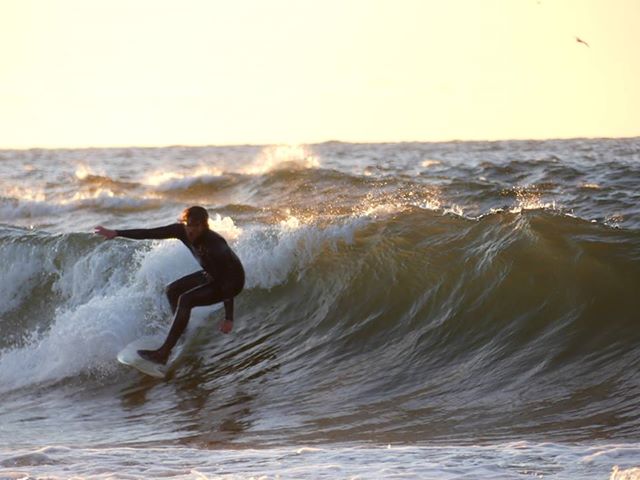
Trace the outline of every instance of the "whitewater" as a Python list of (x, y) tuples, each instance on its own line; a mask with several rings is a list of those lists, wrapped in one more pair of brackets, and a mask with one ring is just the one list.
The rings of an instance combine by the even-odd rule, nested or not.
[[(640, 479), (640, 188), (640, 138), (529, 141), (359, 144), (335, 142), (298, 146), (237, 146), (32, 150), (0, 150), (0, 478), (229, 478)], [(156, 336), (160, 344), (172, 321), (164, 287), (200, 267), (179, 241), (105, 240), (91, 232), (97, 224), (112, 228), (142, 228), (170, 224), (190, 205), (202, 205), (210, 211), (210, 227), (225, 237), (242, 261), (248, 276), (244, 292), (237, 298), (235, 331), (225, 336), (215, 328), (223, 313), (218, 306), (195, 308), (187, 333), (188, 347), (164, 380), (150, 379), (118, 363), (115, 356), (126, 344), (144, 335)]]

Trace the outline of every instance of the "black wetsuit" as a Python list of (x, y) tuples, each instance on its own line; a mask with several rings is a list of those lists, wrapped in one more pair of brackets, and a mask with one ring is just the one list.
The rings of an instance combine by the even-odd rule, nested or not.
[(166, 292), (175, 318), (165, 344), (160, 348), (170, 351), (186, 328), (192, 308), (224, 302), (226, 320), (233, 320), (233, 298), (241, 292), (244, 286), (245, 276), (243, 267), (239, 259), (229, 246), (224, 238), (212, 230), (205, 230), (193, 243), (189, 241), (184, 224), (176, 223), (162, 227), (147, 229), (116, 230), (118, 236), (134, 239), (164, 239), (175, 238), (180, 240), (192, 253), (203, 269), (178, 279), (167, 286)]

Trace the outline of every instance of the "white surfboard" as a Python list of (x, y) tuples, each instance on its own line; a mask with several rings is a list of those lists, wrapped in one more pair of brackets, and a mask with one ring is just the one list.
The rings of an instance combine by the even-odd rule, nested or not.
[(117, 354), (117, 359), (120, 363), (130, 366), (147, 375), (157, 378), (164, 378), (170, 366), (180, 354), (183, 348), (183, 344), (179, 343), (173, 350), (166, 364), (162, 365), (145, 359), (138, 354), (138, 350), (153, 350), (158, 349), (163, 340), (157, 336), (146, 336), (133, 341), (126, 346)]
[(166, 364), (162, 365), (146, 360), (139, 356), (138, 350), (154, 350), (160, 347), (166, 338), (166, 334), (160, 333), (144, 336), (133, 341), (124, 347), (117, 355), (117, 359), (120, 363), (132, 367), (145, 374), (157, 378), (164, 378), (169, 370), (176, 364), (178, 359), (187, 348), (197, 337), (198, 332), (209, 325), (208, 316), (211, 312), (221, 308), (222, 304), (218, 304), (215, 309), (196, 308), (195, 316), (193, 315), (187, 328), (173, 349)]

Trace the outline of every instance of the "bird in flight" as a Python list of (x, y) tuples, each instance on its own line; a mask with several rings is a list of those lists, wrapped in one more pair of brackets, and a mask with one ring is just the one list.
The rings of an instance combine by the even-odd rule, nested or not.
[(576, 42), (581, 43), (585, 45), (590, 48), (589, 44), (587, 42), (576, 36), (575, 39), (576, 37)]

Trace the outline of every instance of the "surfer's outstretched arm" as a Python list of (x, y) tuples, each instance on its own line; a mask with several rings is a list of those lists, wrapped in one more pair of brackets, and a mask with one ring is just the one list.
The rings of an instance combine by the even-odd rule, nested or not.
[(157, 239), (180, 238), (185, 235), (184, 226), (178, 223), (177, 223), (155, 228), (145, 229), (112, 230), (99, 226), (95, 227), (95, 233), (103, 236), (109, 240), (118, 236), (133, 239)]

